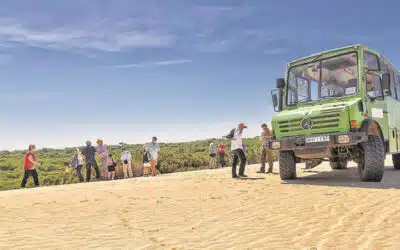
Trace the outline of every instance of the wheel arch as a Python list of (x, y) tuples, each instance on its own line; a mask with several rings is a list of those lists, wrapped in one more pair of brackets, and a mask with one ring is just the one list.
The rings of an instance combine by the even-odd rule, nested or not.
[(368, 134), (366, 135), (371, 135), (380, 136), (382, 140), (382, 142), (385, 142), (385, 139), (383, 135), (382, 129), (378, 122), (372, 119), (368, 118), (363, 120), (360, 127), (360, 131), (365, 132)]

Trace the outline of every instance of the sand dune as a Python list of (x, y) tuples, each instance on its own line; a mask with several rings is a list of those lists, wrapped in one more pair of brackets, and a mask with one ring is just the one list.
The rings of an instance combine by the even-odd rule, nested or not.
[(37, 249), (80, 249), (84, 248), (123, 249), (224, 249), (228, 248), (239, 249), (400, 249), (400, 171), (394, 171), (388, 160), (383, 183), (361, 183), (356, 174), (356, 168), (332, 171), (326, 163), (306, 173), (298, 167), (299, 179), (282, 185), (278, 175), (264, 175), (256, 174), (257, 166), (249, 167), (247, 173), (254, 179), (242, 180), (230, 179), (230, 169), (209, 170), (174, 174), (149, 178), (140, 178), (120, 181), (79, 184), (0, 192), (0, 249), (16, 248)]

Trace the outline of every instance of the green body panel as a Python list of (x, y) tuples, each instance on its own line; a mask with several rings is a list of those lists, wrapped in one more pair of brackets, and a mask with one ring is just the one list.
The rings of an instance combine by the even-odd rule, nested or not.
[[(376, 99), (372, 101), (366, 94), (364, 62), (364, 50), (381, 57), (380, 54), (361, 45), (354, 45), (332, 50), (326, 51), (293, 61), (287, 65), (286, 78), (286, 82), (288, 82), (288, 73), (290, 68), (314, 61), (316, 56), (321, 60), (335, 56), (352, 52), (357, 52), (358, 56), (358, 75), (359, 91), (353, 95), (344, 97), (326, 99), (308, 103), (301, 103), (294, 105), (288, 106), (286, 100), (286, 87), (283, 91), (283, 110), (272, 117), (271, 122), (275, 137), (278, 139), (287, 137), (318, 134), (323, 134), (344, 133), (350, 131), (350, 121), (356, 120), (359, 128), (365, 119), (371, 119), (379, 124), (384, 138), (388, 143), (390, 152), (400, 152), (400, 101), (387, 96), (383, 99)], [(313, 125), (312, 129), (303, 129), (300, 122), (305, 118), (309, 118), (313, 121)]]

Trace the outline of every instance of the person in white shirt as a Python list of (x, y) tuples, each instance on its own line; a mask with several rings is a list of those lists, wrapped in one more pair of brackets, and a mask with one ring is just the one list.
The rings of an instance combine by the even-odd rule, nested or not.
[(133, 177), (132, 166), (131, 164), (132, 156), (130, 152), (124, 148), (123, 147), (123, 151), (121, 154), (121, 162), (123, 163), (123, 167), (124, 179)]
[[(237, 128), (235, 129), (233, 138), (231, 140), (231, 149), (233, 157), (232, 166), (232, 178), (244, 177), (248, 176), (244, 174), (245, 170), (246, 158), (243, 148), (243, 140), (242, 135), (243, 133), (243, 129), (248, 127), (243, 123), (239, 123)], [(236, 169), (238, 162), (239, 158), (240, 160), (239, 174), (236, 173)]]
[(216, 138), (212, 138), (212, 142), (210, 144), (209, 148), (210, 164), (210, 169), (212, 169), (216, 168), (217, 165), (216, 162), (217, 149)]

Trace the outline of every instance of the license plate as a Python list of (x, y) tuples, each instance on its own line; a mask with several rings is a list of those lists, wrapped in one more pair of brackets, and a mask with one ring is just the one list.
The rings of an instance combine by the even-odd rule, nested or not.
[(316, 136), (312, 137), (307, 137), (305, 140), (306, 143), (312, 143), (321, 142), (325, 142), (330, 141), (330, 137), (328, 136)]

